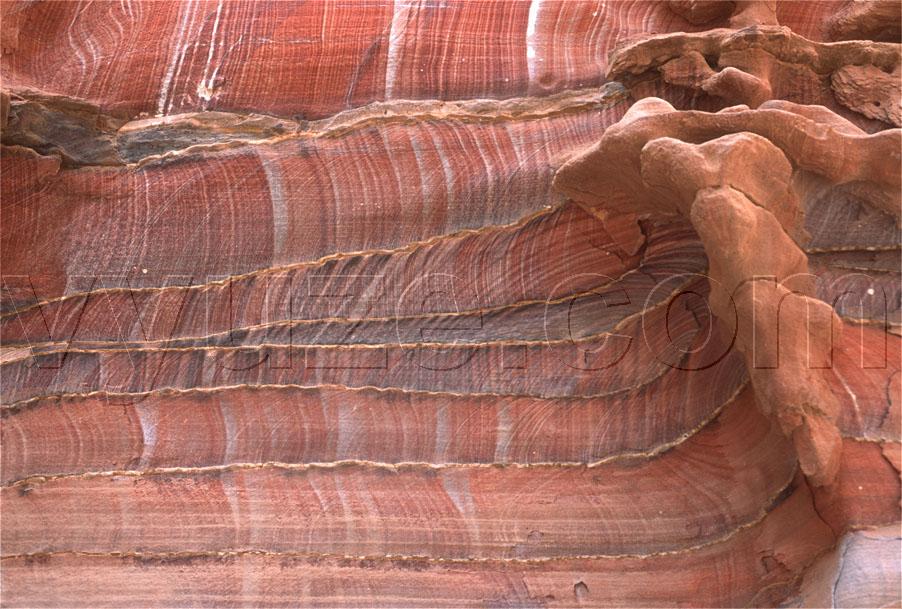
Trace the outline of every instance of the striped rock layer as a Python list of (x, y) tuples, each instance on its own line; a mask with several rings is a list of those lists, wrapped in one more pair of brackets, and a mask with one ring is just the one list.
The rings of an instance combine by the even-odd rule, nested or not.
[(902, 605), (900, 549), (902, 444), (899, 9), (894, 1), (803, 0), (475, 0), (63, 2), (2, 2), (0, 201), (0, 607), (601, 607), (750, 606), (879, 607)]

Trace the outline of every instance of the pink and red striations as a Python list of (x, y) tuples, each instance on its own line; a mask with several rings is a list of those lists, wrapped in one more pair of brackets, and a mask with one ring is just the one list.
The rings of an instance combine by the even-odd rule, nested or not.
[(624, 607), (751, 606), (872, 607), (900, 606), (902, 428), (900, 234), (900, 4), (887, 1), (681, 0), (452, 0), (72, 2), (2, 1), (0, 399), (0, 607)]

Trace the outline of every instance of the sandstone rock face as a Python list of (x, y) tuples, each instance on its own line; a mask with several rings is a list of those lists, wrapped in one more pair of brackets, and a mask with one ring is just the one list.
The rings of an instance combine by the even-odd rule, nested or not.
[(880, 607), (901, 605), (902, 375), (900, 11), (892, 1), (530, 0), (314, 2), (9, 2), (2, 3), (0, 203), (0, 383), (0, 607), (601, 607), (750, 606)]
[[(871, 203), (899, 216), (897, 197), (902, 187), (898, 134), (888, 130), (869, 136), (828, 113), (795, 114), (796, 106), (783, 102), (766, 103), (758, 110), (732, 106), (717, 113), (677, 112), (664, 100), (646, 98), (633, 105), (620, 122), (606, 131), (598, 145), (565, 164), (556, 175), (555, 186), (584, 205), (622, 211), (677, 214), (689, 218), (704, 246), (709, 260), (710, 308), (745, 359), (760, 407), (767, 413), (773, 412), (785, 433), (793, 438), (803, 472), (817, 485), (832, 484), (840, 464), (841, 436), (834, 423), (840, 407), (824, 375), (831, 365), (834, 342), (843, 324), (830, 305), (819, 299), (805, 252), (804, 211), (811, 193), (849, 183), (857, 184), (874, 197)], [(838, 153), (841, 165), (829, 160)]]

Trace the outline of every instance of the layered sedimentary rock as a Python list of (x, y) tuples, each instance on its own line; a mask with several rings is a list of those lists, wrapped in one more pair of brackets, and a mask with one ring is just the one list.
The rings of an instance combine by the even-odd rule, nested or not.
[[(535, 7), (526, 2), (479, 1), (444, 4), (382, 1), (333, 6), (329, 3), (173, 3), (158, 7), (138, 2), (89, 4), (9, 2), (4, 5), (5, 77), (8, 86), (97, 101), (106, 110), (129, 119), (143, 112), (153, 115), (202, 111), (255, 112), (288, 118), (315, 119), (385, 99), (462, 99), (542, 94), (604, 83), (608, 51), (622, 41), (659, 32), (705, 28), (683, 20), (663, 2), (592, 2), (546, 1)], [(783, 23), (816, 40), (826, 35), (828, 18), (843, 2), (788, 2), (777, 11)], [(43, 43), (52, 36), (55, 44)]]
[[(819, 485), (831, 484), (838, 468), (841, 439), (834, 422), (840, 407), (821, 370), (831, 368), (836, 337), (843, 330), (840, 320), (830, 305), (818, 299), (802, 244), (807, 238), (802, 217), (811, 200), (829, 188), (854, 185), (873, 206), (901, 216), (897, 201), (901, 186), (899, 132), (887, 131), (869, 136), (822, 108), (814, 114), (785, 101), (765, 102), (758, 111), (734, 106), (715, 114), (676, 111), (664, 101), (648, 98), (634, 104), (619, 123), (607, 130), (599, 144), (561, 168), (554, 183), (566, 194), (593, 208), (604, 207), (615, 212), (671, 213), (689, 217), (705, 247), (710, 262), (711, 308), (746, 359), (761, 409), (774, 412), (786, 433), (794, 438), (803, 471)], [(831, 162), (831, 152), (839, 156), (839, 162)]]
[(3, 2), (2, 77), (0, 368), (0, 607), (245, 606), (411, 607), (886, 606), (902, 603), (899, 577), (902, 446), (899, 10), (895, 2), (665, 1), (395, 2)]
[(888, 125), (900, 127), (900, 95), (897, 85), (900, 59), (897, 45), (867, 41), (824, 43), (812, 42), (784, 27), (770, 26), (751, 26), (740, 30), (717, 29), (695, 34), (678, 33), (637, 42), (616, 52), (612, 62), (610, 76), (629, 85), (636, 95), (654, 91), (657, 79), (673, 86), (691, 90), (702, 98), (693, 102), (703, 104), (706, 97), (714, 97), (730, 104), (746, 104), (754, 108), (773, 98), (825, 106), (871, 131)]

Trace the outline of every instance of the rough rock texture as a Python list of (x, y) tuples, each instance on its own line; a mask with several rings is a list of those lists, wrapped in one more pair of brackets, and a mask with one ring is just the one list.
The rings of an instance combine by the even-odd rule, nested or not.
[(8, 0), (0, 7), (0, 216), (0, 607), (899, 607), (902, 440), (900, 12), (897, 1), (530, 0), (311, 2), (72, 2)]
[(599, 144), (565, 164), (556, 174), (555, 187), (586, 206), (621, 212), (678, 214), (690, 219), (708, 254), (711, 310), (723, 324), (722, 329), (745, 357), (761, 410), (774, 413), (785, 433), (794, 439), (802, 470), (817, 485), (831, 484), (840, 465), (841, 437), (834, 422), (840, 407), (824, 376), (832, 364), (834, 342), (843, 325), (830, 305), (818, 299), (803, 247), (806, 238), (803, 215), (813, 193), (850, 183), (873, 197), (872, 204), (902, 217), (897, 201), (902, 183), (899, 132), (887, 131), (869, 136), (825, 110), (813, 114), (784, 101), (767, 102), (758, 110), (732, 106), (718, 113), (678, 112), (664, 100), (646, 98), (633, 105), (620, 122), (606, 131)]
[(902, 41), (902, 7), (899, 3), (876, 0), (857, 0), (859, 1), (845, 3), (835, 14), (827, 20), (827, 36), (832, 40), (843, 40), (862, 39), (879, 41), (898, 42)]
[[(637, 42), (617, 51), (612, 58), (609, 76), (630, 86), (637, 97), (656, 93), (655, 80), (692, 90), (694, 104), (704, 104), (706, 96), (715, 97), (728, 104), (745, 104), (754, 108), (773, 98), (795, 102), (825, 106), (871, 131), (889, 126), (901, 126), (899, 82), (900, 56), (897, 44), (858, 41), (823, 43), (809, 41), (785, 27), (756, 25), (739, 30), (717, 29), (699, 33), (675, 33)], [(882, 121), (883, 125), (873, 124), (862, 117)]]

